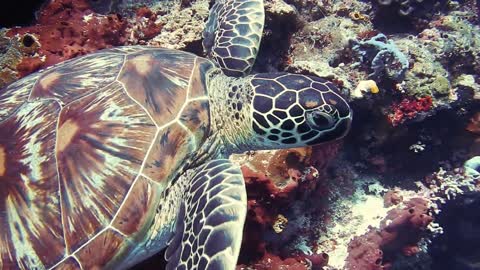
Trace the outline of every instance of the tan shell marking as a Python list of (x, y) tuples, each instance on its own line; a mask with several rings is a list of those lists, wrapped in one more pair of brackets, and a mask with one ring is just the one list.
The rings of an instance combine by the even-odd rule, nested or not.
[(197, 148), (199, 143), (203, 142), (209, 134), (210, 129), (209, 122), (209, 104), (208, 100), (197, 100), (189, 102), (183, 111), (180, 117), (180, 120), (184, 125), (187, 128), (195, 135), (195, 141)]
[(195, 62), (195, 67), (192, 74), (189, 89), (189, 99), (193, 99), (208, 95), (207, 90), (207, 88), (204, 81), (202, 80), (203, 76), (202, 72), (206, 71), (205, 70), (213, 67), (213, 64), (209, 61), (205, 59), (201, 58), (197, 58)]
[(0, 123), (0, 142), (8, 156), (5, 163), (6, 170), (0, 178), (0, 264), (4, 265), (2, 269), (9, 269), (8, 265), (14, 265), (13, 269), (19, 268), (32, 269), (39, 265), (52, 266), (65, 255), (65, 249), (62, 228), (60, 204), (58, 198), (58, 180), (54, 153), (57, 117), (61, 107), (54, 101), (39, 101), (32, 103), (26, 103), (19, 107), (15, 114)]
[(57, 151), (63, 151), (71, 142), (73, 138), (77, 133), (79, 129), (79, 126), (71, 119), (69, 119), (63, 123), (59, 128), (58, 130), (57, 141), (57, 148), (56, 146)]
[(62, 213), (64, 224), (67, 249), (71, 253), (110, 223), (114, 215), (117, 211), (140, 169), (143, 160), (156, 132), (156, 128), (140, 106), (128, 97), (121, 84), (117, 83), (106, 89), (73, 102), (63, 108), (59, 118), (59, 127), (72, 120), (78, 127), (78, 131), (71, 139), (69, 144), (60, 143), (66, 147), (61, 151), (57, 150), (57, 159), (62, 198)]
[(37, 80), (40, 74), (33, 74), (26, 77), (21, 80), (15, 82), (8, 86), (4, 89), (0, 89), (0, 121), (2, 121), (24, 102), (26, 101), (34, 84)]
[(151, 55), (140, 55), (130, 60), (139, 75), (144, 76), (148, 75), (152, 70), (153, 63), (154, 59)]
[(188, 132), (178, 124), (176, 123), (162, 130), (154, 142), (152, 149), (146, 161), (142, 173), (151, 179), (160, 182), (164, 180), (169, 176), (171, 172), (177, 172), (180, 165), (182, 164), (183, 160), (178, 158), (187, 156), (195, 150), (191, 142), (192, 138)]
[(6, 153), (5, 149), (1, 144), (0, 147), (0, 177), (4, 175), (6, 171)]
[(77, 59), (72, 60), (67, 62), (60, 68), (48, 70), (44, 72), (35, 86), (30, 96), (30, 100), (41, 99), (49, 99), (53, 98), (59, 101), (62, 106), (100, 89), (112, 83), (119, 72), (123, 62), (124, 56), (120, 54), (109, 54), (93, 54)]
[(63, 75), (58, 72), (55, 71), (51, 73), (44, 76), (38, 83), (40, 86), (40, 88), (38, 89), (46, 90), (48, 89), (56, 83), (61, 77)]
[(155, 205), (158, 205), (161, 191), (158, 185), (156, 185), (144, 177), (143, 176), (139, 176), (123, 206), (120, 210), (113, 222), (112, 226), (128, 236), (132, 235), (138, 232), (144, 224), (150, 222), (154, 215), (148, 216), (148, 213), (151, 212)]
[[(162, 126), (173, 120), (185, 103), (187, 95), (187, 89), (190, 77), (194, 64), (195, 56), (183, 52), (171, 51), (167, 53), (161, 51), (157, 52), (148, 51), (129, 55), (125, 63), (124, 68), (120, 74), (119, 79), (125, 86), (131, 97), (144, 107), (152, 117), (158, 126)], [(149, 72), (145, 74), (145, 70), (141, 61), (148, 52), (151, 59)], [(180, 63), (175, 65), (172, 63)]]
[(95, 238), (79, 251), (76, 255), (81, 264), (83, 269), (105, 269), (107, 265), (117, 254), (122, 248), (126, 248), (121, 246), (125, 240), (123, 236), (116, 232), (110, 229), (108, 229), (99, 234)]
[(77, 260), (71, 257), (69, 257), (64, 261), (60, 263), (60, 264), (53, 268), (53, 270), (76, 270), (81, 269), (81, 267)]

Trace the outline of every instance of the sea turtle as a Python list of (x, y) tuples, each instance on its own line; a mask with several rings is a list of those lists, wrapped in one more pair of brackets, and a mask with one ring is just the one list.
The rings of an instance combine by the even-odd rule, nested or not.
[(320, 78), (286, 73), (273, 73), (244, 76), (250, 71), (257, 53), (263, 28), (264, 14), (262, 0), (218, 0), (211, 9), (204, 34), (204, 46), (209, 58), (202, 58), (183, 51), (137, 46), (113, 48), (70, 60), (26, 77), (0, 90), (0, 269), (125, 269), (166, 248), (167, 269), (234, 269), (239, 252), (246, 211), (246, 193), (241, 170), (227, 159), (230, 154), (248, 150), (286, 148), (317, 144), (337, 139), (345, 135), (349, 128), (352, 115), (348, 103), (338, 94), (334, 85)]

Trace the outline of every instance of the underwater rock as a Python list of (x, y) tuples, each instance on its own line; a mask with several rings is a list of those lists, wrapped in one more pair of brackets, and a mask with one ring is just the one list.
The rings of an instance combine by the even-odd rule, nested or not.
[(146, 42), (147, 45), (156, 46), (174, 49), (189, 49), (186, 47), (194, 47), (193, 51), (198, 52), (202, 52), (201, 45), (202, 34), (207, 16), (208, 16), (208, 1), (204, 0), (197, 0), (199, 1), (194, 1), (187, 7), (182, 6), (182, 2), (175, 2), (175, 4), (168, 9), (168, 13), (165, 13), (156, 19), (155, 24), (161, 28), (161, 32)]
[(350, 58), (344, 56), (344, 50), (349, 45), (349, 40), (354, 39), (361, 33), (369, 30), (371, 26), (370, 22), (358, 21), (350, 18), (348, 14), (354, 10), (352, 7), (338, 7), (338, 12), (344, 15), (346, 18), (333, 15), (328, 16), (319, 20), (307, 22), (298, 32), (293, 35), (289, 49), (289, 54), (285, 64), (285, 70), (292, 72), (297, 72), (315, 75), (324, 78), (331, 80), (341, 89), (346, 93), (352, 90), (364, 76), (357, 71), (351, 68), (349, 64)]
[(140, 7), (136, 12), (134, 21), (129, 25), (129, 29), (130, 33), (128, 43), (135, 44), (145, 44), (145, 42), (153, 38), (159, 34), (162, 29), (161, 25), (157, 23), (158, 14), (154, 12), (150, 9), (146, 7)]
[[(370, 182), (368, 187), (372, 195), (354, 195), (360, 197), (351, 202), (342, 205), (347, 206), (352, 203), (351, 208), (344, 213), (349, 217), (345, 219), (352, 228), (347, 225), (337, 225), (330, 230), (340, 230), (335, 234), (342, 236), (334, 238), (338, 246), (331, 251), (335, 258), (335, 269), (388, 269), (394, 262), (397, 255), (402, 253), (412, 255), (417, 251), (416, 245), (423, 235), (428, 235), (425, 231), (432, 218), (429, 213), (428, 198), (425, 199), (404, 193), (405, 191), (387, 192), (383, 199), (390, 202), (382, 208), (383, 201), (380, 195), (386, 190), (374, 182)], [(373, 213), (361, 213), (361, 207)], [(394, 193), (396, 200), (391, 200)], [(339, 210), (344, 208), (336, 208)]]
[(478, 210), (480, 206), (480, 192), (471, 192), (462, 195), (448, 202), (440, 208), (441, 212), (436, 219), (443, 229), (443, 233), (432, 240), (429, 252), (433, 260), (432, 269), (455, 269), (476, 270), (480, 269), (480, 258), (478, 255), (480, 251), (480, 215)]
[(377, 3), (384, 8), (389, 8), (395, 10), (399, 15), (404, 16), (420, 16), (425, 14), (434, 10), (434, 8), (438, 7), (442, 5), (443, 0), (439, 1), (427, 0), (372, 0), (372, 2)]

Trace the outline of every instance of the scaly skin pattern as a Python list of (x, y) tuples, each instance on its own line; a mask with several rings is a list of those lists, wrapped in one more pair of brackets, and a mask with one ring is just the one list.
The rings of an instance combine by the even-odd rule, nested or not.
[(239, 153), (250, 150), (293, 148), (308, 145), (313, 145), (334, 140), (341, 138), (348, 132), (352, 118), (352, 113), (346, 100), (340, 95), (338, 90), (332, 83), (317, 77), (284, 73), (269, 73), (267, 74), (258, 74), (242, 78), (233, 78), (220, 75), (206, 79), (211, 86), (209, 90), (211, 99), (212, 121), (212, 127), (214, 131), (219, 133), (224, 140), (227, 153)]
[[(170, 194), (177, 194), (181, 191), (167, 192), (172, 183), (186, 168), (184, 161), (195, 153), (210, 134), (209, 106), (203, 74), (214, 66), (209, 61), (184, 52), (140, 47), (125, 47), (109, 50), (72, 60), (23, 79), (0, 91), (0, 226), (0, 269), (88, 269), (96, 267), (117, 267), (126, 258), (133, 258), (135, 262), (165, 246), (169, 237), (167, 233), (153, 235), (152, 227), (163, 233), (170, 226), (178, 208), (174, 205), (167, 207), (164, 198)], [(130, 257), (138, 248), (155, 246), (154, 250), (145, 249), (143, 255)], [(161, 202), (167, 210), (158, 210)]]
[(247, 75), (250, 71), (254, 63), (259, 48), (262, 35), (265, 18), (263, 0), (245, 0), (241, 1), (235, 0), (217, 0), (212, 8), (203, 35), (203, 45), (210, 59), (217, 63), (225, 75), (238, 77)]
[[(207, 184), (211, 193), (222, 197), (222, 187), (232, 186), (235, 190), (245, 192), (237, 180), (242, 178), (240, 170), (234, 169), (224, 176), (201, 178), (203, 172), (196, 169), (212, 160), (247, 150), (285, 148), (322, 143), (342, 137), (348, 130), (351, 119), (351, 110), (332, 84), (318, 78), (284, 73), (262, 74), (240, 78), (227, 77), (209, 61), (184, 52), (140, 47), (125, 47), (105, 51), (66, 62), (55, 67), (30, 76), (4, 89), (0, 95), (0, 103), (5, 105), (0, 112), (0, 246), (0, 268), (39, 269), (73, 269), (108, 268), (123, 269), (161, 250), (173, 236), (178, 240), (182, 222), (192, 222), (188, 215), (179, 219), (179, 211), (195, 181), (190, 183), (198, 172), (200, 179), (222, 183), (218, 186)], [(216, 235), (229, 234), (229, 239), (238, 248), (241, 235), (233, 233), (241, 225), (246, 204), (244, 196), (233, 196), (235, 216), (231, 216), (233, 226), (210, 230)], [(234, 264), (239, 249), (224, 258), (211, 249), (193, 251), (213, 259), (212, 263)], [(180, 261), (178, 252), (171, 253), (171, 261), (186, 265), (183, 250)], [(225, 176), (233, 173), (236, 180), (233, 186)], [(193, 211), (197, 208), (189, 204), (183, 206)], [(177, 241), (177, 245), (188, 251), (187, 246)], [(202, 196), (207, 206), (209, 197)]]

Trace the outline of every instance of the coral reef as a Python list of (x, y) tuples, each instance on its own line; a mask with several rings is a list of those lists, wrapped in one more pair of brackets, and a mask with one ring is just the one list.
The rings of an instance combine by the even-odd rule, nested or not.
[(155, 22), (162, 30), (159, 34), (149, 40), (147, 43), (149, 45), (175, 49), (184, 49), (188, 48), (198, 53), (202, 51), (201, 44), (202, 33), (204, 26), (204, 22), (208, 15), (208, 1), (203, 0), (193, 2), (187, 7), (182, 6), (181, 2), (171, 7), (167, 13), (159, 17)]
[(126, 42), (126, 31), (127, 23), (118, 16), (114, 14), (108, 15), (100, 15), (92, 13), (87, 2), (83, 1), (62, 0), (51, 2), (43, 7), (38, 13), (38, 18), (35, 25), (31, 26), (16, 28), (12, 28), (7, 31), (6, 36), (17, 39), (25, 36), (29, 36), (38, 43), (34, 53), (21, 59), (20, 68), (21, 75), (25, 75), (37, 70), (74, 57), (85, 54), (94, 52), (100, 49), (122, 45)]
[[(291, 258), (308, 255), (294, 248), (280, 248), (282, 243), (288, 244), (294, 237), (293, 233), (303, 225), (298, 223), (304, 216), (322, 210), (314, 206), (315, 193), (320, 196), (323, 191), (321, 181), (326, 168), (338, 150), (339, 144), (331, 144), (320, 148), (302, 148), (274, 151), (258, 151), (254, 155), (238, 156), (231, 158), (236, 162), (242, 165), (242, 170), (246, 182), (248, 198), (248, 211), (245, 229), (246, 233), (242, 245), (244, 251), (239, 259), (241, 263), (257, 262), (259, 264), (265, 264), (261, 262), (267, 256), (281, 256), (283, 260)], [(312, 208), (308, 211), (303, 211), (301, 207), (308, 204)]]
[[(356, 116), (350, 133), (343, 141), (329, 145), (276, 151), (257, 151), (231, 158), (242, 167), (248, 192), (248, 213), (241, 253), (237, 269), (448, 269), (472, 267), (478, 259), (478, 217), (472, 209), (478, 206), (478, 171), (480, 148), (480, 54), (479, 1), (385, 0), (360, 1), (356, 0), (265, 0), (266, 26), (254, 72), (284, 71), (315, 75), (332, 81), (351, 101)], [(202, 56), (201, 39), (210, 0), (122, 1), (56, 0), (42, 6), (34, 22), (0, 30), (0, 88), (30, 73), (76, 56), (119, 45), (147, 45), (186, 50)], [(157, 269), (158, 265), (165, 265), (160, 254), (135, 269)]]
[[(137, 44), (156, 46), (179, 49), (189, 48), (197, 53), (201, 52), (201, 33), (203, 29), (203, 22), (208, 14), (208, 1), (195, 1), (191, 6), (184, 8), (181, 3), (173, 4), (168, 1), (168, 9), (156, 2), (142, 4), (138, 3), (122, 3), (115, 1), (107, 3), (100, 1), (74, 0), (61, 0), (50, 2), (41, 7), (34, 25), (5, 29), (0, 32), (0, 45), (6, 53), (1, 56), (0, 63), (2, 67), (0, 85), (2, 87), (16, 79), (38, 70), (75, 57), (94, 52), (98, 50), (115, 46)], [(108, 13), (114, 10), (118, 13)]]

